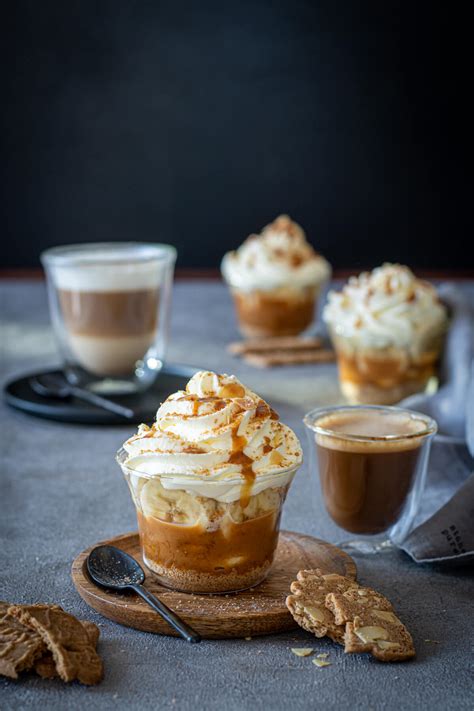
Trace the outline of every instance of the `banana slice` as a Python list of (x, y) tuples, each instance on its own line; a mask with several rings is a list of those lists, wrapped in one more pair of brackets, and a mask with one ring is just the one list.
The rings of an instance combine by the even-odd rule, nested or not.
[(140, 499), (141, 507), (145, 516), (151, 516), (165, 521), (183, 524), (192, 525), (198, 521), (201, 513), (201, 507), (194, 497), (182, 490), (166, 490), (157, 480), (151, 479), (143, 486), (140, 495)]
[(261, 516), (280, 507), (281, 501), (280, 490), (269, 488), (250, 498), (248, 505), (243, 509), (238, 500), (230, 505), (230, 513), (232, 520), (236, 523), (242, 523), (243, 521)]

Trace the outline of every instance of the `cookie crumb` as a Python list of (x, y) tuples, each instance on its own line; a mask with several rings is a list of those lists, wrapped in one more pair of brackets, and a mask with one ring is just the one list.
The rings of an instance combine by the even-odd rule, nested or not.
[(316, 658), (312, 660), (313, 664), (319, 668), (321, 668), (326, 667), (331, 665), (331, 663), (323, 659), (316, 657), (318, 658)]
[(291, 648), (291, 652), (297, 656), (300, 657), (305, 657), (309, 656), (314, 652), (313, 648)]

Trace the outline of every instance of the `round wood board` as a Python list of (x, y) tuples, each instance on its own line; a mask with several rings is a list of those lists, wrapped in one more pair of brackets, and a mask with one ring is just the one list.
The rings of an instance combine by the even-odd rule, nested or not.
[[(216, 639), (255, 636), (287, 631), (298, 627), (284, 604), (291, 584), (299, 570), (318, 568), (356, 579), (356, 565), (350, 556), (335, 546), (310, 536), (292, 532), (281, 531), (274, 563), (269, 575), (263, 583), (247, 591), (225, 594), (190, 594), (171, 590), (159, 584), (154, 576), (145, 567), (146, 575), (145, 586), (200, 633), (203, 638)], [(93, 583), (87, 572), (86, 561), (93, 546), (77, 556), (72, 565), (72, 579), (79, 593), (88, 605), (106, 617), (123, 625), (145, 631), (176, 636), (175, 632), (140, 598), (134, 593), (119, 593), (100, 588)], [(133, 556), (143, 565), (140, 549), (138, 532), (121, 535), (100, 543), (115, 545)]]

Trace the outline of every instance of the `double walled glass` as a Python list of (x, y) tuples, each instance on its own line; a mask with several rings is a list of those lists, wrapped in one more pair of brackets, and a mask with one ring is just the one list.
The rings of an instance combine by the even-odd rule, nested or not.
[(48, 250), (40, 256), (46, 272), (51, 317), (66, 376), (70, 382), (100, 392), (116, 394), (139, 391), (148, 387), (162, 368), (166, 352), (172, 283), (176, 252), (172, 246), (162, 244), (106, 242), (59, 247)]
[(153, 476), (130, 469), (126, 464), (127, 454), (122, 448), (116, 456), (127, 482), (136, 508), (143, 561), (163, 585), (186, 592), (215, 593), (231, 592), (252, 587), (264, 580), (271, 568), (278, 540), (281, 511), (289, 486), (297, 468), (284, 474), (260, 479), (254, 494), (242, 495), (236, 500), (228, 494), (230, 489), (237, 487), (242, 490), (242, 479), (208, 482), (192, 482), (185, 488), (176, 488), (176, 477), (164, 474)]
[[(436, 422), (426, 415), (403, 408), (365, 405), (319, 408), (308, 413), (304, 419), (310, 443), (311, 458), (310, 467), (316, 475), (314, 484), (318, 498), (318, 510), (325, 512), (336, 526), (341, 545), (349, 549), (366, 553), (377, 552), (401, 544), (412, 530), (423, 492), (431, 441), (437, 430)], [(384, 428), (384, 421), (398, 419), (407, 423), (407, 433), (366, 436), (346, 433), (330, 424), (348, 416), (376, 417), (382, 432)], [(354, 537), (348, 540), (348, 534)]]

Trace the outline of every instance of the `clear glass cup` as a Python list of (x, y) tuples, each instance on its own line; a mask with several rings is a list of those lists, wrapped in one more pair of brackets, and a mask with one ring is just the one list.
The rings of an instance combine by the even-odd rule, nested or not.
[(320, 286), (288, 287), (282, 287), (269, 290), (254, 289), (246, 290), (229, 285), (231, 290), (237, 315), (240, 331), (244, 337), (280, 337), (297, 335), (307, 330), (312, 324), (315, 318), (320, 290)]
[(329, 331), (337, 359), (340, 388), (348, 403), (359, 404), (392, 405), (416, 393), (437, 388), (437, 367), (444, 340), (444, 329), (439, 327), (433, 333), (427, 334), (418, 348), (393, 346), (380, 348), (368, 347), (360, 343), (358, 338), (343, 335), (330, 326)]
[[(438, 430), (436, 422), (424, 414), (397, 407), (361, 405), (320, 408), (311, 411), (303, 418), (310, 443), (310, 469), (317, 474), (315, 483), (318, 499), (323, 502), (323, 509), (335, 525), (340, 536), (354, 535), (354, 539), (342, 540), (337, 544), (352, 552), (377, 553), (402, 543), (411, 531), (421, 501), (432, 438)], [(405, 418), (412, 429), (411, 433), (368, 436), (349, 434), (336, 430), (337, 418), (362, 414), (375, 415), (379, 418)], [(378, 420), (383, 431), (385, 420)]]
[[(229, 489), (237, 486), (242, 490), (242, 480), (208, 481), (194, 479), (184, 488), (176, 488), (176, 478), (171, 475), (151, 475), (129, 468), (126, 463), (127, 453), (122, 447), (117, 454), (117, 460), (129, 486), (132, 498), (136, 507), (143, 562), (164, 586), (187, 592), (212, 593), (234, 592), (252, 587), (263, 581), (271, 568), (278, 540), (281, 511), (289, 487), (298, 467), (282, 475), (271, 475), (271, 486), (255, 494), (229, 501)], [(259, 477), (259, 488), (268, 482)]]
[(173, 246), (162, 244), (105, 242), (58, 247), (42, 252), (41, 259), (46, 273), (52, 324), (63, 361), (64, 372), (70, 382), (100, 393), (119, 394), (131, 393), (148, 388), (163, 366), (167, 343), (172, 284), (176, 252)]

